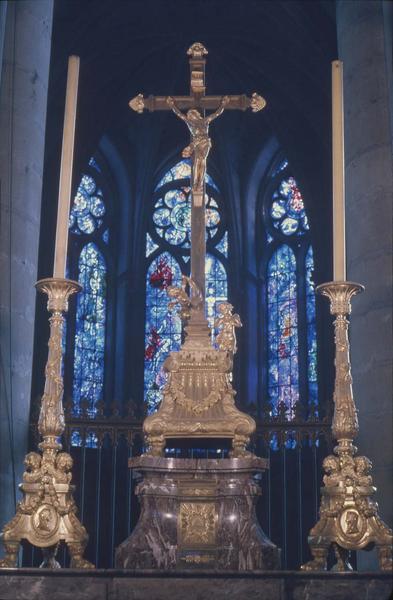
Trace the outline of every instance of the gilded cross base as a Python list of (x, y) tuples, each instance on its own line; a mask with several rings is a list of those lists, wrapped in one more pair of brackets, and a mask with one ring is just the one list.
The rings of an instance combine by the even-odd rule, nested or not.
[(82, 557), (88, 540), (88, 534), (76, 516), (77, 509), (72, 495), (75, 487), (71, 484), (72, 457), (67, 453), (61, 452), (62, 446), (59, 440), (64, 430), (64, 415), (62, 403), (63, 391), (63, 381), (61, 372), (62, 352), (62, 337), (64, 321), (63, 313), (68, 311), (68, 298), (82, 288), (78, 283), (65, 279), (51, 278), (39, 281), (36, 285), (38, 290), (48, 295), (48, 309), (51, 314), (50, 321), (50, 333), (48, 358), (45, 373), (46, 377), (44, 393), (42, 399), (38, 427), (42, 440), (39, 446), (40, 452), (31, 452), (26, 455), (24, 463), (26, 468), (20, 488), (24, 498), (18, 503), (16, 514), (10, 522), (5, 525), (0, 537), (5, 547), (5, 557), (0, 560), (0, 568), (16, 567), (20, 542), (24, 539), (33, 545), (43, 549), (44, 560), (40, 567), (56, 568), (60, 566), (55, 557), (60, 542), (63, 541), (67, 544), (71, 558), (71, 568), (94, 568), (93, 564)]
[[(220, 316), (216, 321), (220, 332), (216, 339), (218, 350), (212, 347), (210, 330), (202, 309), (202, 294), (198, 296), (195, 288), (193, 299), (189, 298), (183, 289), (172, 287), (167, 290), (172, 300), (170, 307), (180, 304), (180, 314), (187, 323), (185, 328), (186, 339), (179, 351), (171, 352), (164, 364), (164, 369), (168, 375), (168, 380), (163, 392), (163, 399), (158, 411), (145, 419), (143, 427), (149, 449), (147, 453), (151, 456), (163, 456), (167, 440), (207, 438), (231, 440), (232, 446), (230, 456), (236, 458), (253, 456), (246, 448), (256, 426), (253, 418), (242, 412), (235, 406), (234, 397), (236, 392), (232, 389), (231, 378), (233, 363), (233, 356), (236, 351), (235, 327), (241, 326), (240, 317), (232, 314), (232, 306), (228, 303), (221, 303), (219, 308)], [(196, 285), (188, 278), (191, 287)]]
[(347, 318), (351, 311), (351, 297), (365, 289), (361, 285), (350, 282), (331, 282), (319, 286), (316, 290), (330, 299), (330, 311), (335, 317), (335, 364), (336, 370), (334, 396), (334, 413), (332, 427), (333, 437), (339, 441), (332, 454), (326, 457), (323, 463), (324, 474), (319, 520), (311, 530), (308, 539), (313, 559), (302, 566), (302, 570), (326, 570), (329, 547), (333, 545), (337, 561), (334, 570), (343, 571), (351, 569), (347, 559), (347, 550), (360, 550), (376, 546), (381, 570), (392, 570), (392, 532), (378, 516), (378, 504), (371, 498), (376, 491), (370, 474), (372, 463), (366, 456), (356, 456), (357, 448), (352, 444), (359, 431), (356, 405), (353, 398), (348, 333), (349, 322)]

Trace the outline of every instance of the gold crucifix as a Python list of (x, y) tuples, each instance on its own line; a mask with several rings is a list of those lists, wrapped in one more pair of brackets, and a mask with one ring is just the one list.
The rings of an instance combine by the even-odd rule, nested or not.
[[(206, 162), (212, 144), (209, 135), (209, 125), (216, 118), (222, 114), (224, 110), (245, 110), (249, 108), (254, 112), (262, 110), (266, 104), (265, 100), (254, 92), (250, 99), (245, 95), (210, 96), (205, 94), (205, 69), (207, 50), (201, 43), (195, 42), (186, 53), (190, 56), (190, 96), (150, 96), (145, 98), (140, 93), (128, 103), (135, 112), (142, 113), (145, 108), (150, 111), (165, 110), (171, 110), (182, 120), (186, 123), (191, 135), (191, 142), (183, 151), (182, 156), (192, 158), (192, 175), (191, 179), (192, 197), (191, 222), (191, 277), (205, 296), (205, 257), (206, 253), (205, 236), (205, 190)], [(205, 116), (205, 110), (214, 110), (210, 115)]]

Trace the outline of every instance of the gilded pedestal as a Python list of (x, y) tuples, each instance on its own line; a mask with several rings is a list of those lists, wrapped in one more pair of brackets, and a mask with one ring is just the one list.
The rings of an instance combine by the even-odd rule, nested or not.
[(130, 467), (135, 470), (139, 479), (137, 490), (141, 506), (141, 513), (139, 521), (131, 536), (118, 547), (116, 554), (116, 567), (130, 569), (163, 569), (168, 570), (190, 568), (243, 571), (279, 568), (279, 549), (265, 536), (256, 518), (255, 505), (261, 490), (257, 477), (268, 467), (268, 460), (259, 458), (211, 459), (177, 459), (145, 456), (130, 459)]

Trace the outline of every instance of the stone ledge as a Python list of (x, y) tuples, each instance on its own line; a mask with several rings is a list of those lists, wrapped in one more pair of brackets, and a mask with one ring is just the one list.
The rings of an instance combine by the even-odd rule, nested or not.
[(0, 569), (0, 600), (40, 600), (47, 599), (56, 600), (167, 600), (205, 600), (210, 597), (216, 600), (303, 600), (308, 598), (314, 600), (388, 600), (392, 597), (393, 582), (391, 573), (360, 573), (356, 572), (338, 573), (329, 572), (305, 573), (294, 571), (216, 572), (209, 570), (186, 570), (179, 572), (110, 570), (98, 569), (92, 572), (70, 569), (52, 571), (40, 569)]

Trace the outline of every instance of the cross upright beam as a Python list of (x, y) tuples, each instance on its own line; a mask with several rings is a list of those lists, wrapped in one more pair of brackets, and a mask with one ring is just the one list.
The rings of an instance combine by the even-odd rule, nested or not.
[[(211, 140), (209, 136), (209, 125), (213, 120), (221, 115), (224, 110), (246, 110), (250, 107), (253, 113), (263, 109), (266, 103), (262, 97), (254, 92), (250, 98), (245, 95), (232, 95), (226, 96), (206, 95), (205, 72), (207, 49), (200, 43), (196, 42), (188, 50), (190, 69), (190, 94), (186, 96), (149, 96), (145, 98), (140, 93), (129, 102), (129, 107), (140, 114), (145, 110), (152, 111), (172, 110), (187, 126), (191, 135), (190, 143), (182, 152), (183, 157), (190, 157), (192, 161), (192, 174), (191, 181), (192, 197), (191, 220), (191, 277), (201, 292), (205, 298), (205, 262), (206, 254), (205, 231), (205, 190), (206, 162), (211, 146)], [(213, 110), (214, 112), (205, 117), (205, 110)]]

